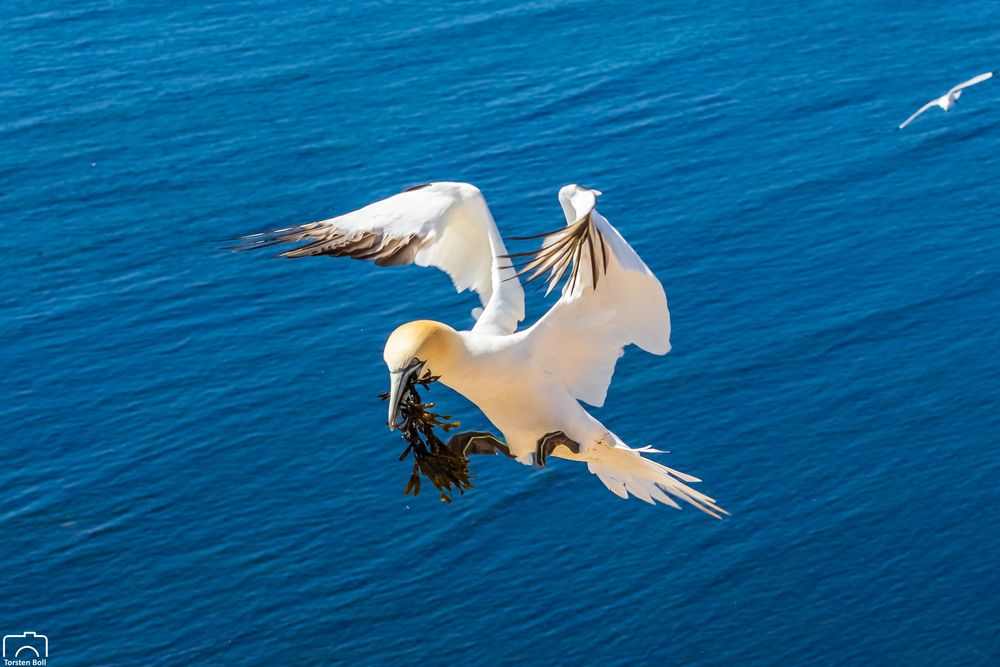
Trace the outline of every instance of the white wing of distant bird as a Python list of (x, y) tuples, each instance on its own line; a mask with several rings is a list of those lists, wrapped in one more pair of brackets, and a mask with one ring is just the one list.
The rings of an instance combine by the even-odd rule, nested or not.
[(937, 106), (947, 111), (954, 107), (956, 102), (960, 98), (962, 90), (987, 80), (993, 76), (993, 72), (986, 72), (953, 87), (945, 94), (927, 103), (903, 122), (898, 129), (903, 129), (913, 121), (917, 117), (932, 107)]
[(504, 257), (506, 249), (484, 198), (478, 189), (466, 183), (435, 183), (417, 186), (349, 213), (322, 221), (239, 237), (242, 243), (232, 248), (241, 252), (287, 243), (305, 242), (296, 248), (280, 253), (280, 257), (294, 258), (319, 255), (341, 256), (374, 261), (377, 265), (391, 266), (412, 264), (437, 267), (448, 274), (459, 292), (469, 289), (478, 292), (483, 308), (473, 311), (478, 318), (473, 330), (485, 333), (512, 333), (524, 316), (524, 293), (509, 260)]
[(971, 86), (987, 80), (993, 76), (993, 72), (985, 72), (957, 85), (949, 90), (949, 94), (953, 94)]
[(903, 122), (898, 128), (900, 130), (904, 128), (912, 122), (916, 118), (923, 113), (934, 106), (938, 106), (938, 98), (927, 103)]

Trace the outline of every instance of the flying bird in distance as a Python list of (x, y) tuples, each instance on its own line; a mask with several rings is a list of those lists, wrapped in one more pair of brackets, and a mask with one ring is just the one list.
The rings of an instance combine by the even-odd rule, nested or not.
[(950, 111), (956, 104), (964, 89), (972, 86), (987, 80), (993, 76), (993, 72), (986, 72), (955, 86), (942, 96), (928, 102), (903, 122), (898, 128), (900, 130), (904, 128), (920, 115), (932, 107), (937, 106), (946, 111)]
[[(603, 406), (616, 363), (630, 343), (657, 356), (670, 350), (670, 321), (665, 292), (659, 280), (613, 226), (595, 209), (599, 191), (571, 184), (558, 191), (566, 226), (531, 238), (543, 239), (540, 250), (509, 255), (484, 198), (477, 188), (467, 183), (439, 182), (417, 186), (344, 215), (317, 222), (242, 237), (235, 250), (250, 250), (282, 244), (298, 244), (278, 256), (293, 258), (321, 255), (369, 260), (383, 266), (406, 265), (433, 266), (449, 274), (457, 291), (476, 291), (483, 307), (474, 309), (472, 329), (459, 331), (442, 322), (423, 320), (404, 323), (391, 333), (383, 350), (390, 377), (388, 425), (391, 431), (398, 423), (401, 400), (413, 378), (427, 371), (477, 405), (502, 436), (479, 432), (455, 434), (468, 453), (504, 455), (529, 465), (544, 466), (550, 456), (583, 463), (615, 494), (679, 508), (678, 499), (716, 517), (726, 513), (711, 498), (688, 485), (700, 480), (643, 456), (660, 451), (649, 447), (631, 448), (581, 405)], [(564, 278), (560, 298), (532, 327), (517, 329), (525, 316), (524, 294), (519, 277), (544, 278), (550, 292)]]

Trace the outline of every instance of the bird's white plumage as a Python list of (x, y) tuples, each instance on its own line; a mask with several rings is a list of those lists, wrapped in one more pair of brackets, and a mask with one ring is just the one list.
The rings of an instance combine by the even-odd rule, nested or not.
[[(490, 333), (513, 333), (524, 316), (524, 293), (509, 259), (505, 259), (506, 249), (485, 200), (477, 188), (465, 183), (436, 183), (403, 195), (422, 196), (431, 210), (443, 206), (441, 214), (434, 218), (425, 218), (422, 225), (431, 227), (426, 236), (433, 242), (424, 245), (417, 253), (414, 263), (424, 266), (434, 266), (448, 272), (458, 290), (473, 289), (479, 294), (484, 310), (478, 313), (474, 330)], [(409, 209), (409, 202), (403, 202), (410, 224), (424, 216), (422, 212)]]
[(898, 129), (903, 129), (924, 112), (935, 106), (947, 111), (954, 107), (956, 102), (960, 98), (962, 90), (987, 80), (993, 76), (993, 72), (985, 72), (974, 77), (951, 88), (948, 92), (941, 96), (932, 100), (924, 105), (899, 125)]
[[(670, 348), (670, 321), (666, 297), (661, 283), (613, 226), (595, 209), (596, 198), (592, 191), (581, 189), (574, 191), (564, 189), (560, 196), (568, 225), (590, 213), (607, 247), (607, 269), (594, 288), (592, 275), (584, 271), (579, 282), (571, 290), (568, 282), (559, 300), (527, 333), (527, 340), (536, 359), (562, 380), (576, 398), (596, 407), (603, 406), (616, 363), (627, 345), (634, 344), (652, 354), (666, 354)], [(584, 244), (579, 262), (585, 267), (590, 263), (590, 248)], [(594, 254), (601, 255), (601, 249), (595, 249)]]
[(413, 263), (441, 268), (451, 276), (457, 289), (476, 289), (486, 307), (471, 331), (458, 332), (438, 322), (412, 322), (399, 327), (386, 344), (385, 358), (394, 382), (402, 381), (407, 368), (424, 367), (478, 406), (502, 434), (511, 454), (526, 464), (534, 461), (540, 439), (558, 431), (578, 445), (578, 452), (559, 444), (550, 455), (583, 462), (615, 494), (675, 506), (680, 499), (716, 517), (725, 512), (710, 498), (687, 485), (698, 480), (642, 456), (655, 448), (631, 448), (585, 410), (580, 401), (599, 407), (604, 403), (617, 360), (630, 343), (656, 355), (670, 350), (670, 317), (662, 284), (615, 228), (596, 209), (598, 191), (574, 185), (563, 187), (558, 195), (567, 223), (565, 228), (545, 235), (542, 250), (530, 253), (529, 269), (551, 273), (550, 287), (566, 277), (559, 300), (531, 328), (514, 332), (524, 314), (523, 291), (486, 204), (476, 187), (459, 183), (435, 183), (404, 192), (342, 216), (304, 226), (250, 237), (242, 249), (288, 242), (308, 242), (281, 255), (295, 257), (317, 254), (346, 255), (387, 264)]
[(439, 268), (449, 275), (458, 291), (475, 290), (484, 308), (475, 310), (477, 317), (475, 329), (487, 333), (512, 333), (524, 316), (524, 296), (519, 280), (507, 280), (515, 275), (501, 237), (481, 192), (471, 184), (442, 182), (417, 186), (349, 213), (305, 225), (242, 237), (246, 242), (235, 249), (245, 250), (292, 242), (309, 242), (303, 246), (281, 253), (285, 258), (327, 254), (372, 260), (383, 265), (414, 264)]

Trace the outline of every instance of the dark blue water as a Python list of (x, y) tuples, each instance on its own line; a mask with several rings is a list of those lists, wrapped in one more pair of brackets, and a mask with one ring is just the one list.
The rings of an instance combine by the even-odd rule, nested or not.
[[(1000, 662), (1000, 486), (1000, 340), (997, 295), (1000, 290), (1000, 87), (993, 81), (967, 92), (951, 114), (934, 109), (901, 133), (894, 127), (925, 101), (978, 72), (998, 68), (1000, 4), (984, 1), (876, 6), (870, 2), (734, 3), (459, 2), (435, 7), (388, 3), (174, 2), (66, 2), (10, 0), (0, 10), (0, 254), (0, 439), (4, 464), (0, 473), (0, 632), (48, 634), (51, 665), (322, 664), (809, 664), (988, 665)], [(671, 449), (667, 463), (694, 474), (733, 516), (726, 521), (615, 498), (579, 466), (561, 461), (540, 472), (500, 459), (474, 462), (478, 488), (446, 507), (432, 493), (403, 497), (409, 466), (396, 460), (402, 443), (384, 428), (382, 344), (396, 324), (425, 316), (464, 326), (473, 303), (438, 272), (323, 259), (285, 261), (220, 252), (207, 240), (327, 217), (424, 181), (472, 181), (483, 190), (505, 235), (538, 233), (561, 223), (556, 189), (573, 181), (603, 189), (602, 208), (663, 281), (671, 302), (674, 350), (663, 359), (632, 351), (621, 361), (601, 418), (628, 442)], [(434, 398), (471, 428), (487, 425), (459, 396), (435, 388)], [(536, 296), (528, 309), (535, 318), (547, 304)]]

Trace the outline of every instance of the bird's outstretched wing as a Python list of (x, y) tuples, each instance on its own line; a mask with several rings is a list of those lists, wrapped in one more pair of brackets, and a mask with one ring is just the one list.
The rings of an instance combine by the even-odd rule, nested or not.
[(936, 99), (929, 102), (923, 106), (917, 111), (904, 121), (898, 128), (900, 130), (904, 128), (912, 122), (913, 120), (924, 112), (937, 104), (937, 99)]
[(486, 202), (477, 187), (464, 183), (431, 183), (410, 188), (400, 193), (352, 212), (322, 221), (239, 237), (233, 250), (245, 251), (298, 242), (297, 247), (282, 252), (277, 256), (293, 258), (321, 255), (369, 260), (384, 266), (413, 264), (438, 267), (449, 275), (458, 291), (473, 289), (478, 293), (484, 308), (473, 329), (486, 333), (511, 334), (524, 317), (524, 295)]
[(949, 94), (955, 93), (964, 89), (982, 82), (989, 79), (993, 76), (993, 72), (985, 72), (955, 86), (949, 90)]
[(596, 407), (603, 405), (615, 366), (626, 345), (634, 344), (651, 353), (664, 354), (670, 350), (670, 321), (666, 297), (661, 283), (613, 226), (595, 209), (598, 192), (577, 186), (567, 186), (560, 191), (560, 200), (567, 218), (567, 226), (546, 236), (541, 249), (533, 254), (522, 270), (531, 272), (528, 282), (549, 271), (549, 289), (566, 276), (560, 299), (537, 323), (525, 331), (526, 342), (535, 360), (562, 381), (573, 396)]

